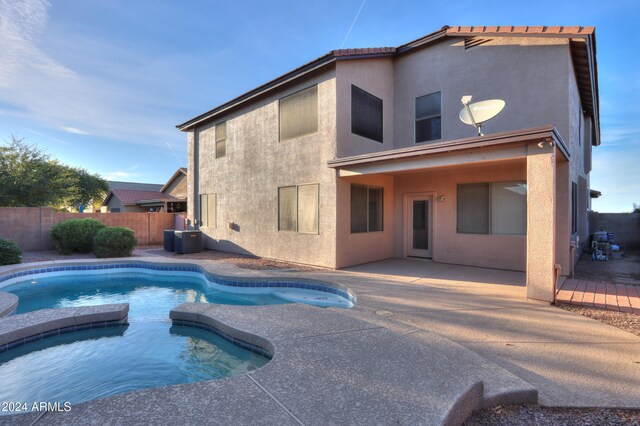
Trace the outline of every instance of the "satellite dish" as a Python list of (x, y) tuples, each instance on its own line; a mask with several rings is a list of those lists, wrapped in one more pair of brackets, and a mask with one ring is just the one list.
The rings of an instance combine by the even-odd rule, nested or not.
[(464, 106), (459, 115), (460, 120), (464, 123), (476, 127), (478, 132), (478, 136), (483, 136), (482, 129), (483, 123), (494, 117), (501, 112), (505, 105), (505, 101), (498, 99), (487, 100), (474, 103), (470, 103), (472, 96), (463, 96), (461, 102)]

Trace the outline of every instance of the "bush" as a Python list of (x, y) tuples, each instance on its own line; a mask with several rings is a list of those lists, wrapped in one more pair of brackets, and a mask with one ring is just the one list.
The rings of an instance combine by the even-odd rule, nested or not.
[(109, 257), (126, 257), (131, 255), (137, 243), (134, 233), (131, 229), (123, 227), (108, 227), (98, 231), (94, 239), (93, 247), (95, 255), (100, 258)]
[(95, 219), (88, 218), (82, 219), (71, 219), (54, 225), (51, 234), (55, 248), (62, 254), (68, 254), (72, 252), (83, 253), (91, 252), (93, 245), (93, 241), (95, 236), (98, 231), (106, 227), (103, 223)]
[(0, 265), (4, 265), (17, 264), (22, 262), (22, 251), (16, 243), (12, 241), (7, 240), (0, 238)]

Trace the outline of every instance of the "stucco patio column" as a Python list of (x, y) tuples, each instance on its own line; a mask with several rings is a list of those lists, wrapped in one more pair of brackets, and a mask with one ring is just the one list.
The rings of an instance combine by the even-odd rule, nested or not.
[(555, 146), (550, 142), (545, 141), (540, 144), (529, 144), (527, 150), (527, 250), (526, 273), (527, 298), (542, 301), (550, 302), (554, 301), (555, 285), (555, 269), (556, 249), (555, 245), (556, 199), (556, 161)]

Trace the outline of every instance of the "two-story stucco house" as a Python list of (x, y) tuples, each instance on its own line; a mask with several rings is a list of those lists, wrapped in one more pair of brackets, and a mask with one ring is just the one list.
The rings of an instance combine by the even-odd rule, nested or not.
[[(203, 230), (209, 248), (336, 268), (394, 257), (420, 257), (446, 263), (526, 271), (528, 298), (552, 301), (557, 275), (569, 275), (579, 249), (588, 239), (587, 213), (592, 146), (600, 144), (595, 29), (586, 27), (502, 27), (447, 27), (399, 47), (336, 50), (176, 127), (188, 133), (188, 211), (192, 226)], [(484, 125), (484, 137), (458, 119), (462, 96), (473, 95), (473, 100), (502, 99), (507, 104), (500, 114)]]

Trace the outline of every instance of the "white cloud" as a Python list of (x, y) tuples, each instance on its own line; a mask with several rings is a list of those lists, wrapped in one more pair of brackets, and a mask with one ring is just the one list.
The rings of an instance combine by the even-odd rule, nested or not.
[(183, 61), (179, 58), (154, 55), (142, 53), (129, 46), (121, 46), (94, 40), (84, 34), (75, 34), (73, 28), (49, 25), (49, 9), (57, 6), (45, 0), (0, 0), (0, 100), (10, 106), (5, 115), (14, 115), (30, 121), (35, 125), (64, 131), (68, 133), (92, 136), (138, 144), (157, 144), (158, 140), (180, 141), (186, 139), (173, 127), (177, 120), (171, 111), (182, 99), (179, 82)]
[(73, 127), (62, 126), (59, 128), (68, 133), (83, 135), (89, 135), (89, 133), (80, 129)]
[(125, 178), (131, 178), (135, 177), (140, 176), (140, 173), (136, 173), (127, 171), (115, 171), (111, 172), (105, 173), (104, 178), (107, 180), (113, 180)]

